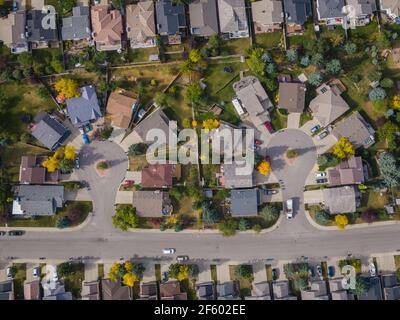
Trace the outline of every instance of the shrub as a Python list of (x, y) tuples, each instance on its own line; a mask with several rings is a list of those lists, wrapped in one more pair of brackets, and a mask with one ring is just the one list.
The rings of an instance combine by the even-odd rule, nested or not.
[(331, 216), (328, 212), (324, 210), (319, 210), (321, 211), (316, 212), (315, 217), (315, 221), (316, 219), (317, 223), (324, 225), (328, 224), (332, 221), (332, 217)]
[(267, 205), (261, 210), (260, 215), (266, 222), (271, 223), (276, 221), (279, 217), (279, 209), (276, 207), (271, 205)]
[(245, 231), (249, 229), (250, 229), (251, 225), (249, 221), (250, 220), (244, 219), (246, 218), (241, 218), (239, 221), (238, 227), (240, 231)]
[(299, 155), (297, 151), (292, 149), (289, 149), (286, 153), (287, 158), (291, 159), (295, 158)]
[(242, 264), (235, 267), (235, 271), (234, 273), (236, 278), (241, 279), (251, 279), (253, 275), (253, 273), (251, 265)]
[(97, 167), (98, 170), (104, 170), (108, 169), (108, 165), (106, 161), (102, 161), (98, 163), (96, 167)]
[(236, 220), (232, 218), (227, 218), (219, 223), (218, 226), (219, 231), (221, 231), (224, 237), (225, 236), (232, 236), (236, 234), (236, 230), (238, 226), (238, 224)]
[(375, 214), (377, 213), (371, 210), (367, 210), (363, 212), (362, 211), (361, 218), (364, 222), (371, 223), (376, 220), (377, 215)]
[(257, 233), (260, 233), (262, 230), (262, 226), (259, 224), (254, 224), (252, 228), (253, 231)]

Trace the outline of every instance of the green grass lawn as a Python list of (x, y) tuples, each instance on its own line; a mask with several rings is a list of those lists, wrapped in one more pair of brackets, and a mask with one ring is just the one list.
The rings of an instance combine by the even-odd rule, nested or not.
[(270, 115), (271, 115), (271, 119), (272, 125), (275, 131), (277, 131), (279, 130), (287, 127), (287, 120), (288, 116), (281, 113), (280, 112), (277, 108), (274, 108)]
[(138, 48), (134, 49), (130, 48), (128, 50), (128, 60), (134, 62), (148, 62), (149, 60), (149, 56), (152, 54), (158, 54), (158, 50), (157, 47), (154, 47), (150, 48)]
[(203, 164), (202, 166), (201, 164), (203, 176), (205, 182), (205, 186), (208, 187), (216, 187), (217, 185), (216, 177), (216, 173), (220, 172), (220, 165), (216, 164)]
[(238, 39), (230, 39), (223, 42), (223, 55), (234, 55), (236, 54), (245, 55), (247, 51), (250, 47), (250, 38), (242, 38)]
[(292, 48), (292, 47), (303, 46), (306, 42), (315, 41), (316, 37), (314, 29), (314, 26), (312, 22), (307, 22), (305, 26), (305, 30), (303, 34), (304, 35), (293, 35), (288, 38), (289, 47)]
[(24, 300), (24, 282), (26, 279), (26, 264), (16, 263), (12, 264), (17, 268), (17, 272), (13, 280), (14, 282), (14, 295), (16, 300)]
[(272, 32), (270, 33), (266, 33), (256, 34), (255, 37), (255, 43), (267, 49), (271, 49), (279, 47), (283, 41), (283, 33), (281, 32)]
[(66, 292), (71, 292), (74, 298), (80, 298), (80, 296), (82, 288), (82, 282), (84, 279), (84, 264), (82, 263), (78, 263), (76, 264), (72, 264), (71, 266), (72, 272), (64, 278)]
[(300, 117), (300, 127), (304, 125), (307, 122), (311, 120), (312, 120), (313, 117), (312, 117), (311, 113), (307, 112), (303, 112)]

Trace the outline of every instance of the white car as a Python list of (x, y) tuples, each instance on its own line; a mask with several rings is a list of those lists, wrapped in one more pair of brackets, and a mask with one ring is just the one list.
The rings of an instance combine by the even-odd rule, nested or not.
[(325, 172), (319, 172), (317, 173), (316, 174), (316, 178), (322, 178), (327, 176), (327, 173)]
[(372, 263), (369, 265), (369, 269), (370, 275), (371, 277), (375, 277), (376, 275), (376, 268), (374, 263)]
[(165, 254), (174, 254), (176, 251), (176, 249), (172, 248), (164, 248), (163, 250), (162, 248), (162, 253)]
[(6, 272), (7, 278), (11, 279), (12, 277), (11, 271), (11, 267), (8, 267), (6, 270)]
[(33, 277), (38, 277), (40, 273), (40, 271), (39, 273), (40, 269), (39, 267), (35, 267), (35, 269), (34, 267), (32, 271)]

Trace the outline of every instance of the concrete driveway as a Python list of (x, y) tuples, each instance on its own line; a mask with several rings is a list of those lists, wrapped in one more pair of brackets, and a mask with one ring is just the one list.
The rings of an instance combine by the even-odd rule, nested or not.
[(330, 134), (324, 138), (320, 140), (317, 138), (318, 136), (313, 137), (314, 144), (315, 144), (318, 155), (319, 155), (323, 154), (327, 152), (336, 144), (337, 140), (332, 134)]
[(301, 113), (291, 113), (288, 115), (287, 128), (290, 128), (295, 129), (299, 128), (300, 122)]
[(314, 127), (320, 123), (317, 120), (313, 119), (304, 124), (304, 125), (300, 127), (300, 130), (307, 134), (311, 136), (312, 134), (310, 130)]
[(72, 191), (66, 191), (65, 194), (65, 200), (68, 201), (91, 201), (92, 199), (90, 194), (88, 190), (86, 189), (78, 189), (80, 190)]

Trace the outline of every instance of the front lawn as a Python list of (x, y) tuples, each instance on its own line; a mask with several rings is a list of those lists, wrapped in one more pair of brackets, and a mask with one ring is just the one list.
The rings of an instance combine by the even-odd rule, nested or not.
[(283, 114), (276, 108), (274, 108), (270, 115), (271, 117), (271, 119), (272, 125), (275, 131), (286, 128), (287, 126), (287, 122), (288, 116)]
[(270, 33), (266, 33), (256, 34), (255, 37), (255, 43), (268, 50), (273, 49), (280, 47), (283, 42), (283, 33), (281, 32), (272, 32)]
[(217, 186), (217, 182), (216, 173), (220, 173), (220, 165), (218, 164), (202, 164), (201, 166), (202, 178), (204, 179), (205, 183), (204, 187), (208, 187), (212, 188)]
[(65, 287), (66, 292), (71, 292), (74, 298), (77, 299), (81, 297), (82, 283), (84, 279), (84, 264), (82, 263), (78, 263), (74, 264), (71, 264), (71, 271), (68, 275), (64, 277), (64, 281)]
[(14, 295), (16, 300), (24, 300), (24, 282), (26, 279), (26, 264), (22, 263), (14, 263), (13, 266), (17, 267), (17, 271), (15, 276), (13, 280), (14, 284)]

